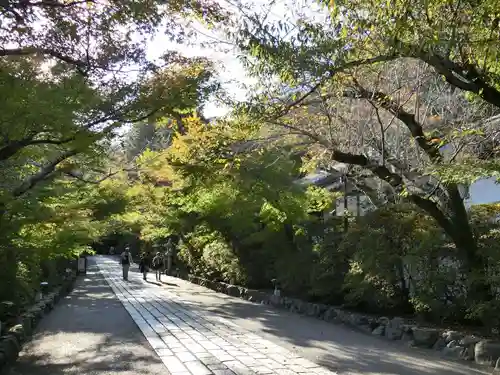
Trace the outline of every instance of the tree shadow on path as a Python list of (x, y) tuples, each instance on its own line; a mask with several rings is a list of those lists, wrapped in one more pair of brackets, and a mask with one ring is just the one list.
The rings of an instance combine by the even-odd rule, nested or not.
[(170, 290), (189, 303), (175, 302), (180, 305), (202, 316), (207, 316), (211, 313), (264, 337), (304, 356), (343, 375), (476, 375), (491, 374), (491, 370), (477, 366), (468, 362), (456, 362), (448, 360), (431, 350), (409, 348), (404, 342), (390, 341), (364, 334), (349, 327), (325, 322), (318, 319), (303, 316), (269, 306), (256, 304), (214, 292), (194, 284), (184, 285), (185, 281), (179, 280), (180, 289)]
[(58, 303), (55, 309), (43, 319), (31, 341), (26, 344), (17, 362), (6, 373), (10, 375), (59, 375), (66, 374), (99, 375), (109, 375), (113, 374), (128, 375), (140, 374), (149, 375), (165, 374), (165, 367), (95, 266), (91, 264), (88, 274), (79, 278), (73, 292)]

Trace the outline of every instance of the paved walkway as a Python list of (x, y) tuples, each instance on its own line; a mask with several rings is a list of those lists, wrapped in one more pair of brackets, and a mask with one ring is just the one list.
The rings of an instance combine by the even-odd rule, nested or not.
[(112, 294), (98, 273), (90, 273), (80, 282), (74, 293), (63, 302), (42, 323), (41, 330), (26, 349), (13, 373), (27, 375), (91, 374), (96, 375), (114, 374), (226, 375), (268, 374), (285, 375), (366, 375), (473, 375), (490, 373), (465, 364), (444, 361), (432, 352), (409, 349), (399, 344), (368, 336), (344, 327), (250, 303), (239, 299), (216, 293), (205, 288), (174, 278), (165, 277), (161, 285), (151, 282), (144, 282), (133, 265), (129, 282), (121, 281), (121, 269), (116, 258), (97, 256), (94, 260), (117, 297)]
[(33, 338), (24, 348), (16, 365), (10, 370), (9, 375), (134, 375), (140, 374), (149, 375), (165, 375), (165, 367), (115, 295), (99, 271), (93, 260), (90, 260), (88, 274), (78, 279), (73, 292), (58, 303), (55, 309), (41, 321)]

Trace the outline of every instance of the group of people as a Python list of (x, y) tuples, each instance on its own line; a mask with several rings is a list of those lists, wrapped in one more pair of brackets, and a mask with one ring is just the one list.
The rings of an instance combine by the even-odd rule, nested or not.
[[(164, 256), (158, 251), (152, 258), (146, 254), (143, 253), (140, 258), (139, 265), (139, 270), (143, 275), (143, 279), (147, 281), (147, 275), (150, 270), (155, 271), (156, 281), (161, 282), (161, 274), (166, 270), (165, 260)], [(122, 275), (124, 281), (128, 281), (128, 274), (130, 266), (132, 262), (132, 256), (130, 252), (130, 248), (127, 246), (124, 251), (121, 255)]]

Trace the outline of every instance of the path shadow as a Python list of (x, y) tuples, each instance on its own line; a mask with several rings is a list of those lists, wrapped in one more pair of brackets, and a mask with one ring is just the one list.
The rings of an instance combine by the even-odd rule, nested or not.
[(5, 370), (3, 374), (14, 375), (60, 375), (64, 374), (101, 375), (119, 374), (124, 375), (144, 374), (151, 375), (159, 375), (165, 373), (165, 367), (96, 267), (94, 263), (89, 261), (89, 273), (78, 278), (73, 292), (58, 302), (54, 310), (41, 321), (30, 341), (26, 343), (17, 362)]
[[(234, 298), (228, 298), (224, 295), (220, 299), (218, 293), (210, 292), (196, 295), (186, 292), (181, 296), (190, 302), (175, 301), (176, 304), (203, 317), (212, 313), (249, 330), (282, 345), (285, 341), (291, 350), (295, 347), (300, 347), (301, 354), (324, 366), (329, 368), (341, 375), (474, 375), (490, 374), (491, 370), (466, 362), (456, 362), (445, 359), (436, 352), (430, 350), (409, 348), (403, 343), (370, 336), (343, 325), (338, 325), (295, 314), (268, 306), (255, 304)], [(198, 286), (195, 287), (193, 292), (198, 292)]]
[(152, 284), (158, 286), (162, 286), (162, 283), (157, 281), (144, 280), (147, 282), (145, 283)]
[(164, 281), (161, 281), (162, 284), (169, 286), (179, 287), (179, 285), (177, 284)]
[[(79, 350), (71, 350), (71, 355), (63, 357), (49, 353), (30, 353), (22, 354), (15, 365), (7, 370), (6, 375), (57, 375), (82, 374), (97, 375), (120, 374), (124, 375), (141, 374), (148, 375), (161, 373), (162, 368), (164, 372), (164, 366), (160, 359), (148, 353), (137, 353), (136, 346), (134, 343), (128, 343), (118, 342), (111, 336), (105, 336), (91, 348), (86, 348)], [(159, 369), (156, 371), (151, 371), (152, 366)]]

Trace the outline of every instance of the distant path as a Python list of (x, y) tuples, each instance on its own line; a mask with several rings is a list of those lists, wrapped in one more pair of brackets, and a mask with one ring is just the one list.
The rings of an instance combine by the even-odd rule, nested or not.
[[(105, 375), (159, 374), (174, 375), (250, 375), (254, 374), (299, 375), (366, 375), (467, 375), (490, 374), (490, 371), (478, 369), (464, 362), (458, 363), (445, 361), (432, 351), (419, 351), (405, 347), (400, 343), (386, 341), (357, 332), (345, 327), (255, 304), (215, 292), (181, 280), (164, 276), (163, 285), (143, 281), (133, 264), (129, 283), (121, 281), (121, 270), (116, 258), (104, 256), (91, 259), (91, 264), (95, 261), (116, 294), (115, 297), (100, 275), (91, 273), (81, 281), (72, 296), (63, 301), (41, 324), (41, 330), (22, 355), (13, 375), (58, 375), (62, 374)], [(142, 335), (133, 321), (140, 327)]]

